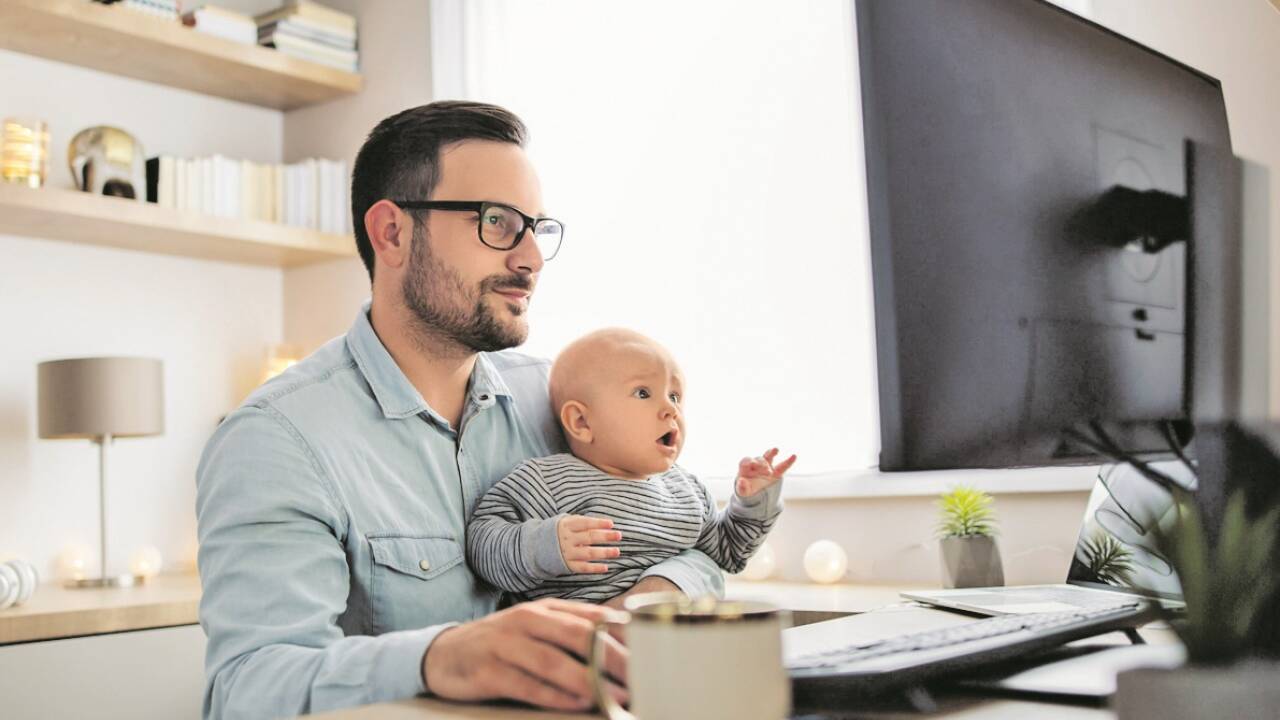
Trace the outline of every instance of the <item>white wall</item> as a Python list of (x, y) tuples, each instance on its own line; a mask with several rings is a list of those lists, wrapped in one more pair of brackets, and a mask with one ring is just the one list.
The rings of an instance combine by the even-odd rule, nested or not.
[[(108, 499), (111, 563), (122, 571), (138, 545), (158, 546), (169, 568), (189, 567), (194, 557), (194, 469), (204, 443), (220, 417), (234, 407), (258, 381), (268, 345), (280, 341), (282, 325), (282, 278), (279, 270), (203, 261), (0, 235), (0, 463), (0, 556), (15, 555), (31, 561), (49, 578), (60, 548), (73, 541), (91, 546), (96, 557), (98, 531), (97, 452), (88, 441), (50, 441), (36, 439), (36, 363), (48, 359), (105, 354), (149, 355), (165, 361), (166, 431), (162, 437), (118, 441), (114, 446)], [(280, 161), (282, 149), (282, 113), (0, 50), (0, 115), (32, 115), (51, 123), (51, 187), (72, 188), (64, 152), (73, 133), (100, 123), (122, 127), (140, 140), (148, 154), (221, 154), (261, 161)]]

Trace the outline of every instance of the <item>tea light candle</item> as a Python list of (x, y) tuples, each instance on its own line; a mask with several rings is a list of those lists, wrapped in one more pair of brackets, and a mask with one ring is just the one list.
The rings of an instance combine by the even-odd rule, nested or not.
[(807, 576), (815, 582), (827, 584), (836, 582), (844, 578), (848, 565), (848, 558), (843, 548), (835, 542), (828, 540), (819, 540), (809, 545), (804, 554), (803, 563)]
[(143, 546), (136, 551), (131, 559), (130, 568), (133, 575), (149, 579), (159, 573), (163, 561), (159, 550), (152, 546)]
[(81, 580), (88, 576), (89, 570), (89, 559), (93, 553), (87, 545), (77, 543), (65, 546), (59, 555), (58, 564), (60, 575), (64, 578), (70, 580)]

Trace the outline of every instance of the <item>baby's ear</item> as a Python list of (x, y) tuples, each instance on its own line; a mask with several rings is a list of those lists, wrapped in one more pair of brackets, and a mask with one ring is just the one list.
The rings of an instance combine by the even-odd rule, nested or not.
[(566, 402), (561, 406), (559, 418), (567, 438), (582, 443), (591, 443), (592, 435), (586, 416), (586, 406), (578, 401), (571, 400)]

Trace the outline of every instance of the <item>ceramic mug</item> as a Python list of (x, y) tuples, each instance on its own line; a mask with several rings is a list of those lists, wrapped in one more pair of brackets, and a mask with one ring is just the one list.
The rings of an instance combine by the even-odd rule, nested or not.
[[(664, 720), (692, 716), (704, 720), (779, 720), (788, 716), (791, 704), (790, 682), (783, 666), (781, 630), (789, 623), (789, 614), (768, 603), (706, 599), (690, 601), (682, 593), (649, 593), (628, 598), (625, 617), (598, 622), (589, 655), (589, 677), (596, 702), (610, 720)], [(602, 677), (605, 637), (611, 624), (625, 624), (629, 654), (627, 685), (634, 715), (621, 707), (605, 689)]]

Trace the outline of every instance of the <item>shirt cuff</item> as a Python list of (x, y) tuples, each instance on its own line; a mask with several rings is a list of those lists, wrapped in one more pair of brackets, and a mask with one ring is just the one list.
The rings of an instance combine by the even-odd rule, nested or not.
[(782, 508), (781, 495), (783, 479), (764, 490), (745, 498), (738, 495), (735, 490), (729, 501), (729, 511), (735, 516), (761, 520), (766, 520), (780, 513)]
[(440, 633), (460, 623), (447, 623), (417, 630), (392, 632), (381, 636), (385, 644), (378, 655), (373, 676), (385, 679), (386, 698), (390, 699), (411, 697), (429, 692), (424, 681), (424, 661), (426, 653)]
[(522, 549), (523, 559), (527, 567), (531, 568), (538, 579), (547, 580), (570, 574), (570, 570), (561, 552), (558, 534), (558, 524), (563, 514), (551, 518), (525, 521), (522, 531)]

